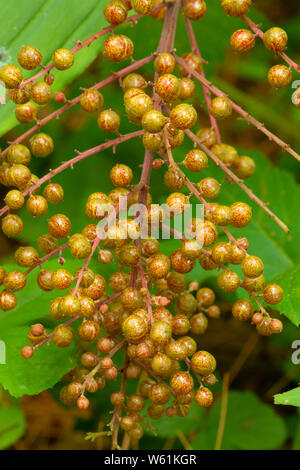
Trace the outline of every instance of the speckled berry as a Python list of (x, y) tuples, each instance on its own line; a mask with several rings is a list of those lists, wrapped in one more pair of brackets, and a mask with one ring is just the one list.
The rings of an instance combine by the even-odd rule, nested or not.
[(133, 43), (130, 38), (124, 35), (118, 34), (120, 35), (112, 35), (107, 38), (104, 43), (103, 48), (103, 52), (104, 56), (108, 61), (113, 62), (121, 62), (129, 59), (132, 55), (134, 51), (134, 47)]
[(183, 8), (183, 12), (185, 16), (191, 20), (195, 21), (201, 19), (206, 13), (207, 9), (206, 4), (204, 0), (185, 0)]
[(264, 288), (263, 293), (263, 298), (265, 302), (269, 304), (274, 305), (281, 302), (283, 298), (284, 294), (283, 289), (277, 284), (271, 283), (273, 284), (269, 284)]
[(231, 222), (230, 223), (233, 227), (242, 228), (246, 226), (251, 222), (252, 216), (252, 211), (251, 207), (247, 204), (242, 202), (237, 202), (230, 206), (232, 214)]
[(47, 134), (43, 133), (41, 133), (34, 135), (30, 140), (30, 145), (31, 151), (33, 155), (39, 158), (45, 158), (47, 157), (53, 152), (54, 148), (54, 143), (52, 138)]
[(195, 395), (195, 402), (196, 402), (198, 406), (205, 408), (210, 407), (213, 401), (213, 393), (206, 387), (202, 386), (196, 390)]
[(241, 283), (241, 282), (237, 273), (233, 271), (227, 270), (219, 274), (217, 281), (218, 285), (223, 291), (228, 292), (233, 292), (237, 290)]
[(170, 118), (172, 125), (178, 129), (184, 130), (190, 128), (196, 123), (197, 119), (197, 113), (195, 109), (192, 105), (183, 103), (176, 106), (171, 110), (170, 114)]
[(287, 86), (291, 83), (292, 77), (292, 73), (290, 68), (284, 65), (275, 65), (269, 70), (268, 75), (268, 81), (270, 85), (276, 88), (282, 88)]
[(55, 67), (59, 70), (64, 70), (68, 69), (72, 66), (74, 62), (74, 58), (73, 54), (70, 50), (62, 48), (55, 51), (52, 57), (52, 61)]
[(205, 376), (211, 374), (215, 371), (216, 367), (216, 361), (213, 355), (206, 351), (201, 350), (197, 352), (192, 356), (191, 361), (191, 368), (194, 373), (200, 374)]
[(283, 52), (285, 49), (287, 45), (288, 39), (287, 33), (281, 28), (277, 27), (272, 27), (264, 33), (263, 40), (266, 47), (270, 50), (276, 53)]
[(240, 52), (244, 52), (248, 51), (254, 47), (255, 45), (255, 37), (253, 33), (249, 30), (245, 29), (239, 29), (232, 34), (230, 41), (231, 46), (235, 51)]
[(169, 53), (160, 53), (155, 59), (154, 63), (154, 67), (155, 71), (159, 74), (164, 74), (168, 73), (168, 74), (172, 73), (175, 69), (176, 65), (176, 63), (175, 59), (173, 55)]
[(221, 5), (223, 9), (228, 15), (233, 16), (241, 16), (247, 13), (251, 5), (251, 0), (221, 0)]
[(1, 227), (3, 232), (8, 238), (12, 238), (16, 237), (22, 233), (23, 229), (23, 222), (21, 218), (17, 215), (13, 214), (9, 214), (3, 218), (1, 222)]
[(113, 0), (106, 4), (106, 5), (104, 9), (104, 14), (105, 18), (108, 22), (109, 23), (113, 25), (117, 25), (122, 23), (126, 20), (127, 16), (127, 9), (124, 3), (120, 1), (114, 0)]
[(104, 101), (103, 96), (99, 91), (94, 89), (89, 89), (91, 90), (86, 90), (82, 95), (80, 102), (80, 104), (84, 111), (89, 112), (94, 112), (99, 110), (103, 105)]
[(7, 88), (12, 89), (18, 88), (18, 87), (21, 83), (23, 79), (22, 73), (19, 67), (16, 66), (12, 64), (8, 64), (1, 68), (0, 73), (0, 80), (4, 83)]
[(246, 321), (251, 319), (253, 315), (253, 308), (251, 303), (250, 300), (239, 300), (234, 303), (234, 304), (232, 308), (232, 313), (235, 319), (242, 321)]
[(117, 132), (120, 126), (120, 118), (118, 114), (114, 111), (110, 109), (101, 112), (98, 117), (98, 124), (101, 129), (106, 132)]
[(30, 102), (27, 103), (18, 105), (15, 109), (15, 115), (17, 120), (22, 123), (28, 123), (33, 121), (36, 120), (37, 112), (37, 110), (35, 106)]

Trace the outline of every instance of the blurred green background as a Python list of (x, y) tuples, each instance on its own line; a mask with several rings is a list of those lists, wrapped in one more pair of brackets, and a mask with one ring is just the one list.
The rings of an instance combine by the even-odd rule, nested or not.
[[(250, 241), (250, 249), (263, 258), (268, 282), (278, 278), (288, 293), (279, 309), (285, 314), (283, 334), (273, 338), (258, 337), (253, 326), (232, 320), (229, 309), (236, 296), (225, 296), (218, 292), (224, 311), (221, 320), (209, 320), (209, 328), (199, 341), (201, 347), (213, 353), (218, 361), (218, 378), (230, 370), (231, 376), (228, 410), (222, 449), (300, 449), (300, 417), (297, 407), (273, 405), (273, 395), (295, 388), (299, 381), (300, 367), (291, 363), (291, 343), (299, 338), (300, 306), (300, 272), (299, 163), (245, 122), (235, 117), (219, 124), (224, 142), (236, 146), (240, 154), (252, 156), (257, 164), (257, 172), (246, 184), (255, 191), (290, 228), (292, 232), (287, 235), (253, 203), (254, 215), (252, 224), (242, 232)], [(5, 339), (10, 346), (9, 357), (15, 365), (0, 366), (0, 384), (4, 385), (0, 397), (0, 448), (11, 446), (18, 449), (63, 449), (106, 448), (109, 444), (103, 437), (94, 442), (84, 441), (85, 432), (102, 430), (108, 421), (109, 395), (116, 384), (109, 385), (103, 392), (98, 392), (92, 409), (85, 413), (63, 407), (57, 400), (61, 385), (55, 385), (51, 391), (37, 393), (52, 386), (71, 366), (55, 355), (53, 364), (62, 361), (51, 377), (43, 378), (43, 358), (50, 368), (48, 351), (40, 359), (38, 377), (25, 368), (18, 355), (18, 345), (24, 345), (28, 325), (47, 315), (50, 297), (36, 289), (35, 273), (15, 311), (0, 314), (0, 339)], [(218, 0), (209, 0), (207, 16), (193, 25), (203, 57), (208, 63), (205, 67), (206, 76), (273, 132), (291, 144), (296, 151), (300, 151), (300, 111), (290, 102), (294, 89), (274, 90), (269, 86), (266, 79), (269, 67), (282, 62), (266, 49), (258, 38), (255, 49), (243, 55), (235, 54), (229, 47), (230, 35), (245, 25), (240, 19), (226, 17)], [(16, 61), (17, 52), (22, 45), (29, 44), (41, 49), (45, 64), (49, 63), (53, 50), (59, 47), (73, 47), (73, 41), (86, 38), (106, 25), (102, 10), (107, 1), (91, 0), (19, 0), (17, 9), (4, 0), (0, 0), (1, 11), (0, 46), (0, 65)], [(125, 162), (134, 169), (137, 183), (143, 158), (142, 144), (137, 140), (120, 145), (115, 155), (109, 150), (93, 156), (60, 175), (54, 180), (64, 186), (65, 199), (58, 209), (71, 218), (73, 232), (81, 231), (88, 222), (84, 209), (87, 196), (94, 191), (108, 192), (112, 189), (108, 174), (114, 162)], [(215, 404), (210, 411), (194, 409), (187, 418), (166, 419), (152, 423), (157, 428), (157, 437), (147, 432), (139, 448), (150, 449), (174, 448), (214, 449), (220, 414), (222, 380), (214, 388), (216, 395)], [(99, 129), (95, 115), (89, 116), (77, 107), (43, 129), (55, 139), (55, 152), (46, 160), (33, 159), (31, 170), (40, 177), (74, 155), (74, 148), (82, 151), (100, 144), (110, 137)], [(55, 73), (54, 91), (64, 90), (69, 100), (80, 93), (80, 87), (89, 87), (127, 64), (115, 65), (104, 61), (101, 54), (102, 40), (76, 54), (74, 67), (65, 73)], [(285, 29), (289, 37), (287, 54), (300, 63), (300, 4), (295, 0), (256, 0), (248, 15), (265, 29), (275, 24)], [(36, 245), (37, 237), (47, 231), (47, 218), (58, 211), (57, 207), (51, 207), (46, 215), (37, 222), (23, 210), (24, 230), (18, 240), (12, 241), (1, 235), (1, 264), (11, 263), (13, 253), (19, 243)], [(135, 45), (134, 59), (138, 60), (156, 50), (162, 23), (144, 17), (133, 29), (129, 24), (118, 29), (132, 38)], [(16, 126), (11, 103), (0, 108), (0, 129), (2, 137), (1, 148), (26, 130), (27, 126)], [(136, 129), (125, 117), (119, 85), (115, 83), (103, 90), (105, 106), (119, 111), (122, 121), (120, 132), (124, 134)], [(211, 164), (203, 176), (213, 176), (223, 182), (220, 200), (225, 204), (238, 200), (250, 201), (239, 189), (225, 181), (221, 172)], [(153, 171), (150, 190), (154, 203), (164, 203), (168, 191), (161, 183), (165, 169)], [(201, 89), (197, 84), (197, 94), (192, 100), (199, 114), (198, 128), (209, 125)], [(182, 18), (180, 17), (175, 46), (179, 55), (190, 50)], [(216, 273), (205, 272), (198, 266), (191, 276), (204, 285), (216, 287)], [(186, 138), (184, 144), (173, 153), (179, 162), (193, 145)], [(151, 81), (153, 75), (152, 64), (143, 68), (143, 75)], [(56, 105), (52, 104), (40, 110), (40, 118), (54, 110)], [(166, 242), (166, 250), (171, 252), (178, 242)], [(293, 71), (293, 80), (300, 80), (297, 73)], [(1, 187), (1, 200), (7, 191)], [(21, 381), (27, 381), (22, 393)], [(233, 234), (240, 236), (240, 231), (233, 230)]]

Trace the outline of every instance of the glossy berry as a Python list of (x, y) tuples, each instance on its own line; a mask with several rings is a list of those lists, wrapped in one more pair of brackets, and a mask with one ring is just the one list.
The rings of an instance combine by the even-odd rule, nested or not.
[(101, 129), (106, 132), (117, 132), (120, 126), (120, 118), (118, 114), (114, 111), (110, 109), (109, 110), (105, 110), (100, 113), (98, 117), (98, 124)]
[(31, 98), (31, 90), (32, 86), (33, 85), (29, 84), (17, 89), (12, 92), (11, 98), (14, 103), (18, 105), (20, 104), (24, 104), (29, 102)]
[(12, 89), (18, 88), (18, 87), (21, 83), (23, 79), (22, 73), (19, 67), (16, 66), (12, 64), (8, 64), (1, 68), (0, 73), (0, 80), (4, 83), (7, 88)]
[(191, 361), (191, 368), (194, 373), (200, 374), (206, 376), (212, 374), (216, 368), (216, 361), (213, 355), (206, 351), (198, 351), (192, 356)]
[(201, 19), (205, 14), (207, 9), (206, 4), (204, 0), (185, 0), (183, 8), (184, 15), (191, 20), (195, 21)]
[(127, 9), (124, 3), (120, 1), (114, 0), (113, 0), (106, 4), (106, 5), (104, 9), (104, 14), (105, 18), (109, 23), (113, 25), (117, 25), (122, 23), (126, 20), (127, 16)]
[(40, 105), (44, 105), (48, 103), (51, 100), (52, 96), (52, 91), (50, 86), (43, 81), (41, 81), (33, 84), (31, 88), (31, 97), (34, 102)]
[(213, 401), (213, 396), (212, 392), (206, 387), (202, 386), (196, 390), (195, 395), (195, 400), (198, 406), (206, 408), (207, 407), (211, 406), (211, 405)]
[(155, 59), (154, 63), (154, 67), (155, 71), (159, 74), (170, 74), (174, 71), (176, 66), (176, 62), (174, 57), (172, 54), (168, 53), (160, 53)]
[(223, 9), (228, 15), (233, 16), (239, 16), (243, 15), (247, 13), (251, 5), (251, 0), (221, 0), (221, 5)]
[(161, 132), (157, 133), (150, 133), (146, 131), (144, 135), (142, 140), (143, 142), (144, 148), (151, 151), (151, 152), (155, 152), (161, 149), (163, 144), (163, 136)]
[[(195, 54), (193, 52), (189, 52), (182, 55), (182, 58), (186, 63), (189, 68), (198, 73), (200, 73), (202, 69), (202, 62), (200, 58)], [(187, 76), (190, 74), (189, 73), (184, 67), (180, 66), (179, 65), (178, 69), (181, 76)]]
[(113, 184), (118, 187), (122, 187), (130, 185), (131, 182), (133, 178), (133, 173), (131, 169), (127, 165), (123, 164), (117, 164), (111, 169), (110, 174), (110, 179)]
[(14, 256), (16, 264), (20, 265), (19, 266), (31, 268), (37, 264), (39, 260), (38, 252), (34, 248), (29, 246), (24, 246), (26, 247), (19, 247), (16, 251)]
[(241, 156), (234, 163), (232, 166), (232, 168), (234, 172), (239, 178), (243, 179), (250, 178), (255, 172), (256, 166), (255, 161), (251, 158), (247, 156)]
[(186, 359), (188, 354), (188, 350), (186, 346), (183, 342), (177, 341), (172, 341), (167, 344), (165, 348), (165, 352), (168, 356), (170, 358), (174, 360), (182, 360)]
[(55, 67), (59, 70), (64, 70), (68, 69), (72, 66), (74, 62), (74, 58), (73, 54), (70, 50), (62, 48), (55, 51), (52, 57), (52, 61)]
[(104, 43), (103, 48), (103, 52), (104, 56), (108, 61), (113, 62), (121, 62), (129, 59), (132, 55), (134, 51), (134, 47), (133, 43), (130, 38), (124, 35), (118, 34), (120, 35), (112, 35), (107, 38)]
[(172, 102), (176, 100), (180, 96), (181, 90), (181, 83), (179, 79), (174, 75), (168, 73), (162, 75), (158, 78), (156, 82), (155, 89), (156, 93), (164, 100), (168, 102)]
[(216, 144), (211, 149), (214, 154), (225, 164), (230, 167), (231, 166), (239, 159), (238, 154), (235, 148), (229, 145), (225, 144)]
[(262, 274), (264, 270), (264, 265), (262, 261), (259, 257), (255, 256), (246, 256), (243, 261), (242, 264), (242, 270), (245, 276), (252, 278), (255, 278)]
[(42, 216), (46, 213), (48, 209), (48, 205), (47, 200), (43, 196), (35, 195), (30, 197), (29, 197), (26, 203), (26, 208), (29, 214), (33, 216), (34, 217), (38, 217)]
[(283, 52), (285, 49), (287, 45), (288, 40), (287, 33), (282, 29), (278, 27), (272, 27), (264, 33), (263, 40), (266, 47), (270, 50), (276, 53)]
[(169, 209), (171, 215), (173, 214), (175, 215), (182, 214), (186, 209), (189, 204), (189, 197), (179, 192), (175, 192), (173, 193), (167, 197), (166, 201), (166, 205)]
[(262, 291), (265, 285), (265, 279), (263, 275), (262, 274), (256, 278), (251, 278), (245, 277), (241, 285), (243, 288), (249, 292), (257, 292)]
[(274, 305), (281, 302), (283, 298), (284, 294), (283, 289), (277, 284), (271, 283), (273, 284), (269, 284), (264, 288), (263, 293), (263, 298), (265, 302), (269, 304)]
[(48, 221), (48, 230), (50, 234), (51, 235), (56, 238), (64, 238), (68, 236), (70, 232), (71, 228), (71, 223), (68, 217), (62, 214), (56, 214), (51, 217)]
[(48, 135), (44, 133), (40, 133), (35, 135), (30, 139), (30, 145), (31, 151), (33, 155), (39, 158), (43, 158), (47, 157), (53, 152), (54, 148), (54, 143), (52, 138)]
[(99, 325), (95, 322), (88, 320), (82, 322), (77, 331), (79, 338), (85, 341), (91, 342), (98, 338), (100, 334), (100, 329)]
[(207, 128), (202, 128), (196, 132), (198, 133), (196, 134), (201, 143), (203, 143), (207, 148), (211, 148), (213, 145), (217, 144), (217, 138), (215, 133), (213, 129)]
[(197, 113), (195, 109), (192, 105), (188, 104), (179, 104), (172, 109), (170, 113), (170, 120), (172, 125), (178, 129), (184, 130), (189, 128), (193, 126), (197, 119)]
[(68, 244), (70, 251), (71, 255), (75, 258), (78, 259), (85, 259), (90, 255), (92, 248), (90, 242), (83, 235), (79, 234), (75, 234), (69, 239)]
[(76, 297), (72, 295), (67, 295), (61, 299), (59, 305), (59, 309), (62, 316), (67, 317), (73, 317), (79, 314), (80, 314), (81, 308), (81, 304), (80, 300)]
[(145, 321), (140, 317), (136, 315), (130, 315), (130, 316), (126, 318), (122, 324), (122, 330), (125, 337), (129, 342), (137, 344), (138, 343), (144, 338), (147, 333), (148, 327)]
[(237, 290), (240, 285), (240, 280), (236, 272), (228, 270), (227, 270), (225, 271), (224, 271), (218, 276), (217, 281), (218, 285), (223, 291), (228, 292), (233, 292)]
[(161, 279), (166, 277), (170, 269), (170, 261), (168, 257), (164, 254), (162, 253), (157, 253), (159, 254), (155, 254), (148, 258), (146, 267), (147, 271), (148, 272), (152, 279)]
[(53, 290), (52, 275), (52, 271), (48, 270), (41, 270), (38, 275), (37, 279), (37, 283), (39, 286), (41, 290), (47, 291), (51, 291)]
[(72, 274), (68, 271), (64, 269), (59, 269), (52, 273), (52, 281), (53, 287), (60, 290), (64, 290), (70, 287), (72, 283), (73, 279), (73, 278)]
[(19, 271), (12, 271), (6, 275), (3, 281), (4, 287), (6, 290), (14, 292), (17, 291), (22, 290), (26, 285), (26, 278), (25, 274)]
[(31, 346), (26, 346), (22, 348), (21, 353), (22, 357), (25, 359), (30, 359), (34, 354), (34, 348)]
[(214, 303), (215, 299), (215, 294), (213, 290), (209, 288), (204, 287), (200, 289), (199, 289), (196, 295), (196, 297), (198, 301), (201, 306), (208, 307)]
[(13, 164), (22, 164), (26, 166), (29, 165), (31, 158), (31, 153), (29, 149), (24, 145), (20, 144), (16, 144), (9, 147), (7, 155), (7, 159), (8, 163)]
[(36, 68), (41, 65), (42, 61), (42, 55), (38, 49), (32, 46), (23, 46), (20, 50), (18, 54), (18, 61), (22, 68), (26, 69), (27, 70), (32, 70)]
[(80, 102), (80, 104), (84, 111), (89, 112), (93, 112), (97, 111), (103, 106), (104, 100), (102, 95), (99, 91), (94, 89), (89, 89), (91, 90), (86, 90), (82, 95)]
[(22, 193), (20, 191), (16, 190), (12, 190), (8, 192), (4, 200), (6, 201), (4, 202), (8, 205), (10, 209), (15, 210), (19, 210), (24, 204), (24, 197)]
[(10, 291), (4, 290), (0, 293), (0, 309), (4, 311), (8, 311), (13, 309), (16, 307), (17, 303), (17, 299), (14, 293)]
[(24, 165), (20, 164), (17, 164), (12, 166), (9, 170), (9, 174), (8, 174), (11, 185), (20, 188), (28, 184), (31, 178), (31, 173), (29, 169)]
[(55, 102), (60, 104), (65, 103), (67, 99), (66, 98), (65, 94), (63, 92), (59, 91), (54, 94), (54, 100)]
[(163, 321), (156, 321), (151, 328), (150, 333), (150, 338), (154, 345), (160, 347), (165, 345), (170, 341), (172, 333), (172, 329), (170, 325), (167, 323)]
[(199, 257), (201, 252), (201, 245), (196, 241), (198, 240), (190, 239), (192, 240), (187, 240), (183, 241), (181, 248), (183, 255), (191, 259), (195, 259)]
[(154, 403), (162, 405), (167, 403), (169, 400), (171, 395), (170, 391), (168, 387), (165, 383), (158, 383), (152, 385), (149, 392), (149, 399)]
[(53, 336), (53, 343), (60, 348), (65, 348), (71, 345), (74, 336), (74, 332), (72, 328), (68, 326), (69, 327), (62, 326), (58, 326), (54, 329)]
[(276, 88), (282, 88), (287, 86), (291, 83), (292, 77), (292, 73), (289, 67), (288, 67), (284, 65), (275, 65), (269, 70), (268, 75), (268, 81), (270, 85)]
[(36, 120), (37, 112), (37, 110), (35, 106), (30, 102), (27, 103), (18, 105), (15, 109), (15, 115), (17, 120), (22, 123), (28, 123), (33, 121)]
[(43, 194), (46, 199), (48, 203), (55, 204), (59, 203), (63, 201), (64, 193), (64, 191), (61, 185), (54, 183), (49, 183), (44, 189)]
[(247, 204), (242, 202), (237, 202), (230, 206), (232, 214), (231, 222), (230, 223), (233, 227), (242, 228), (246, 226), (251, 222), (252, 216), (252, 211), (251, 207)]
[(147, 131), (151, 133), (153, 133), (160, 132), (163, 128), (166, 122), (166, 119), (160, 111), (155, 110), (151, 110), (143, 114), (141, 123), (143, 128)]
[(280, 320), (272, 318), (270, 322), (270, 329), (272, 334), (280, 334), (282, 332), (283, 326), (282, 322)]
[(55, 81), (55, 77), (54, 74), (48, 72), (44, 77), (44, 81), (49, 85), (51, 86), (54, 82)]
[(179, 98), (182, 100), (186, 100), (192, 98), (194, 95), (196, 90), (196, 86), (194, 82), (191, 78), (186, 77), (182, 77), (180, 80), (181, 86), (181, 92)]
[(231, 254), (232, 250), (230, 244), (225, 242), (220, 242), (215, 245), (212, 250), (212, 258), (214, 262), (218, 265), (221, 265), (229, 262), (231, 258)]
[(217, 197), (219, 195), (221, 186), (219, 182), (213, 178), (209, 177), (202, 179), (198, 184), (197, 182), (197, 187), (201, 195), (206, 199), (213, 199)]
[(255, 45), (255, 37), (253, 33), (249, 30), (245, 29), (239, 29), (232, 34), (230, 41), (231, 46), (235, 51), (240, 52), (244, 52), (248, 51), (254, 47)]
[(203, 334), (206, 330), (208, 326), (208, 321), (206, 316), (201, 312), (200, 312), (195, 315), (193, 315), (190, 319), (190, 329), (192, 334), (198, 335)]
[(176, 394), (185, 394), (190, 393), (193, 389), (194, 385), (194, 381), (193, 378), (189, 372), (182, 371), (176, 373), (171, 377), (170, 382), (171, 387)]
[(40, 251), (44, 254), (47, 254), (54, 250), (57, 246), (58, 244), (57, 239), (48, 234), (47, 234), (40, 236), (38, 240), (38, 247)]
[(232, 114), (232, 108), (231, 103), (229, 99), (225, 97), (217, 97), (212, 100), (209, 108), (209, 112), (217, 119), (224, 119), (230, 117)]
[(239, 301), (235, 302), (232, 308), (232, 313), (235, 319), (242, 321), (246, 321), (251, 319), (253, 315), (253, 308), (251, 303), (250, 300), (237, 300)]
[(144, 15), (150, 13), (153, 7), (153, 1), (151, 0), (131, 0), (131, 3), (134, 10), (138, 13)]
[(143, 90), (147, 87), (147, 83), (143, 76), (140, 74), (135, 73), (131, 73), (124, 77), (122, 81), (122, 88), (124, 92), (129, 89), (132, 88), (137, 88)]
[(169, 190), (172, 191), (177, 191), (181, 190), (184, 186), (185, 185), (185, 181), (182, 175), (178, 170), (171, 168), (170, 167), (166, 173), (165, 172), (164, 179), (164, 183)]

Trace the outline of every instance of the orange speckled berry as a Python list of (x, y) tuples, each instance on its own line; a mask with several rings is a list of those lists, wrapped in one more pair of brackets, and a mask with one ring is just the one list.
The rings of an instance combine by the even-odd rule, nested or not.
[(198, 406), (203, 407), (205, 408), (210, 406), (212, 404), (213, 400), (213, 393), (206, 387), (202, 386), (196, 390), (195, 395), (195, 400)]
[(52, 60), (55, 67), (59, 70), (64, 70), (68, 69), (72, 66), (74, 62), (74, 58), (73, 54), (70, 50), (62, 48), (55, 51), (52, 57)]
[(117, 164), (111, 169), (110, 174), (110, 179), (111, 181), (115, 186), (122, 187), (130, 185), (131, 182), (133, 178), (133, 173), (131, 169), (131, 168), (124, 164)]
[(272, 51), (277, 53), (279, 52), (283, 52), (285, 49), (287, 45), (288, 39), (287, 33), (281, 28), (277, 27), (272, 27), (264, 33), (263, 40), (266, 47)]
[(8, 64), (1, 68), (0, 73), (0, 80), (4, 83), (6, 87), (10, 89), (14, 89), (18, 87), (22, 81), (23, 79), (22, 73), (19, 67), (16, 66), (12, 64)]
[[(200, 73), (202, 69), (202, 62), (200, 58), (195, 54), (191, 52), (187, 52), (189, 53), (185, 53), (182, 55), (182, 59), (186, 62), (187, 66), (193, 70), (194, 71)], [(185, 70), (185, 68), (180, 65), (178, 68), (179, 72), (181, 76), (188, 76), (189, 72)]]
[(184, 15), (193, 21), (201, 19), (206, 13), (207, 9), (206, 4), (204, 0), (185, 0), (183, 8)]
[(173, 55), (169, 53), (160, 53), (156, 58), (154, 62), (154, 67), (156, 72), (160, 74), (172, 73), (175, 69), (176, 63), (175, 59)]
[(238, 202), (231, 205), (231, 208), (232, 216), (230, 224), (234, 227), (241, 228), (247, 226), (250, 222), (252, 218), (252, 211), (251, 207), (247, 204), (242, 202)]
[(271, 283), (273, 284), (269, 284), (264, 288), (263, 293), (263, 300), (269, 304), (274, 305), (282, 301), (284, 294), (283, 289), (277, 284)]
[(134, 47), (133, 43), (130, 38), (124, 35), (118, 34), (120, 35), (112, 35), (107, 38), (104, 43), (103, 50), (104, 57), (111, 62), (121, 62), (129, 59), (132, 55), (134, 51)]
[(170, 114), (170, 118), (172, 125), (178, 129), (184, 130), (189, 128), (193, 126), (197, 119), (197, 113), (195, 109), (192, 105), (183, 103), (176, 106), (171, 110)]
[(232, 313), (234, 317), (238, 320), (242, 321), (246, 321), (251, 319), (253, 314), (253, 308), (251, 303), (250, 300), (237, 300), (239, 301), (235, 302), (232, 308)]
[(172, 388), (176, 394), (185, 394), (190, 393), (193, 389), (194, 385), (194, 381), (193, 378), (190, 373), (185, 371), (175, 373), (170, 380), (170, 384)]
[(223, 9), (228, 15), (233, 16), (239, 16), (243, 15), (247, 13), (251, 5), (251, 0), (221, 0), (221, 5)]
[(32, 70), (36, 68), (41, 65), (42, 61), (42, 55), (40, 51), (35, 47), (31, 46), (23, 46), (20, 50), (18, 54), (18, 61), (22, 68), (26, 69), (27, 70)]
[(291, 69), (284, 65), (275, 65), (269, 70), (268, 75), (268, 81), (270, 85), (276, 88), (282, 88), (288, 86), (291, 82), (292, 78), (292, 74)]
[(87, 112), (94, 112), (98, 110), (103, 106), (104, 100), (102, 95), (99, 91), (94, 89), (89, 89), (91, 90), (86, 90), (82, 95), (80, 102), (81, 107)]
[(127, 16), (127, 9), (125, 5), (122, 1), (113, 0), (106, 4), (106, 5), (104, 9), (104, 14), (105, 18), (109, 23), (113, 25), (117, 25), (122, 23), (126, 20)]
[(251, 49), (255, 46), (255, 38), (254, 34), (250, 31), (246, 29), (239, 29), (232, 34), (230, 41), (231, 46), (235, 51), (240, 52), (245, 52), (250, 50)]
[(180, 95), (181, 91), (181, 83), (179, 79), (175, 75), (169, 74), (162, 74), (158, 79), (155, 86), (155, 90), (160, 97), (166, 101), (169, 102), (175, 101)]
[(194, 373), (200, 374), (205, 376), (208, 375), (212, 374), (216, 368), (216, 361), (213, 355), (206, 351), (201, 350), (197, 352), (192, 356), (191, 361), (191, 368)]
[(120, 118), (118, 114), (114, 111), (110, 109), (109, 110), (105, 110), (100, 113), (98, 117), (98, 124), (101, 129), (106, 132), (117, 132), (120, 126)]

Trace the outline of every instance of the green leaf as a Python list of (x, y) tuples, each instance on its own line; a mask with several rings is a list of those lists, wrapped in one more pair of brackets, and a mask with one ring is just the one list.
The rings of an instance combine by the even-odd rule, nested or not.
[[(283, 443), (286, 437), (286, 428), (281, 418), (276, 414), (271, 406), (263, 403), (251, 392), (230, 391), (228, 397), (228, 405), (222, 445), (222, 450), (232, 450), (236, 449), (247, 450), (269, 450), (279, 448)], [(193, 448), (196, 449), (213, 449), (215, 444), (219, 424), (221, 405), (219, 400), (206, 418), (207, 424), (206, 430), (199, 433), (197, 437), (192, 443)], [(207, 433), (205, 439), (202, 435), (203, 432)]]
[(278, 394), (274, 396), (274, 400), (275, 404), (280, 405), (288, 405), (300, 407), (300, 386), (296, 388), (291, 390), (287, 392), (281, 393), (283, 394)]
[(61, 349), (57, 347), (52, 343), (45, 345), (35, 352), (34, 356), (30, 359), (24, 359), (20, 353), (22, 347), (28, 343), (27, 335), (28, 331), (28, 327), (17, 327), (7, 330), (0, 331), (0, 340), (4, 342), (6, 351), (6, 364), (0, 364), (0, 383), (11, 395), (17, 398), (26, 395), (35, 395), (46, 389), (50, 388), (60, 380), (62, 376), (71, 370), (75, 364), (75, 355), (76, 349), (73, 344), (67, 348)]
[(15, 407), (4, 407), (0, 409), (0, 449), (4, 449), (8, 447), (18, 440), (24, 433), (25, 427), (25, 421), (24, 416), (22, 412), (19, 408)]
[[(0, 4), (2, 15), (8, 20), (1, 23), (0, 43), (2, 47), (2, 66), (8, 63), (17, 63), (17, 55), (20, 48), (24, 45), (32, 45), (40, 49), (43, 56), (43, 65), (48, 65), (55, 50), (61, 47), (65, 47), (70, 49), (74, 47), (74, 40), (83, 40), (102, 29), (107, 24), (103, 14), (103, 7), (107, 1), (103, 0), (60, 0), (59, 5), (56, 0), (19, 0), (17, 9), (15, 4), (1, 0)], [(74, 67), (63, 73), (55, 71), (56, 79), (54, 85), (54, 90), (59, 90), (84, 71), (97, 55), (103, 42), (103, 37), (93, 43), (90, 47), (85, 49), (83, 53), (79, 52), (75, 57)], [(0, 134), (4, 133), (17, 124), (13, 111), (15, 105), (10, 101), (0, 108)], [(32, 76), (33, 72), (28, 73), (24, 72), (24, 77)]]
[(284, 290), (285, 294), (283, 301), (278, 305), (278, 309), (282, 312), (298, 327), (300, 323), (300, 267), (298, 266), (284, 273), (277, 278), (276, 277), (276, 282), (278, 282)]

